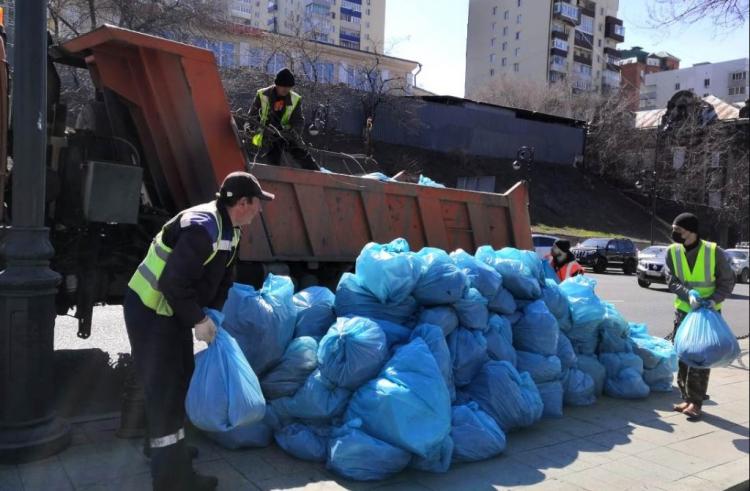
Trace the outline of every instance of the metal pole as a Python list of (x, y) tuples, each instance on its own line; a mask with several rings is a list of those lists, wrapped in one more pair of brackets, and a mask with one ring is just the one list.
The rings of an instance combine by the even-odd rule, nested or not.
[(53, 352), (54, 347), (55, 295), (61, 277), (49, 268), (49, 260), (54, 254), (44, 222), (45, 216), (46, 128), (47, 38), (46, 27), (46, 0), (24, 0), (16, 3), (15, 79), (13, 100), (14, 162), (12, 173), (12, 223), (2, 244), (5, 268), (0, 274), (0, 462), (16, 462), (39, 459), (61, 451), (70, 443), (69, 426), (55, 417), (52, 405), (54, 390)]

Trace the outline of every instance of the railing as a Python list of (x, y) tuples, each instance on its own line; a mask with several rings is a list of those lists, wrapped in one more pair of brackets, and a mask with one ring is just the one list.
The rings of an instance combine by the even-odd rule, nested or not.
[(552, 48), (567, 52), (569, 49), (569, 45), (567, 41), (564, 41), (560, 39), (553, 39), (552, 44)]
[(556, 2), (553, 7), (553, 14), (558, 16), (562, 19), (570, 21), (576, 24), (580, 23), (580, 10), (575, 6), (562, 2)]
[(568, 62), (560, 57), (553, 56), (550, 60), (550, 69), (562, 72), (567, 72), (568, 68)]

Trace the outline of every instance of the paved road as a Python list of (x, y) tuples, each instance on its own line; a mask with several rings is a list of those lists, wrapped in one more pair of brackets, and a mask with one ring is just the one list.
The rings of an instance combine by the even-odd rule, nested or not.
[[(598, 282), (597, 292), (601, 298), (613, 303), (629, 322), (646, 323), (652, 335), (665, 336), (672, 328), (673, 310), (672, 305), (673, 297), (663, 285), (655, 285), (648, 289), (639, 288), (635, 278), (614, 273), (602, 275), (591, 274)], [(76, 338), (77, 323), (74, 319), (67, 317), (58, 317), (55, 335), (55, 349), (73, 349), (98, 348), (109, 353), (112, 360), (117, 360), (117, 353), (129, 353), (130, 349), (120, 307), (99, 307), (94, 310), (92, 335), (87, 341)], [(747, 335), (750, 328), (750, 305), (748, 284), (737, 284), (733, 297), (725, 303), (724, 314), (729, 324), (737, 335)], [(206, 345), (196, 342), (196, 350), (201, 349)]]

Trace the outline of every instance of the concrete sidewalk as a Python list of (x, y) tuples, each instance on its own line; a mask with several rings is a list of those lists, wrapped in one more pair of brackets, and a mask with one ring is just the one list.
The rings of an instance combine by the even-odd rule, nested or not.
[[(688, 422), (683, 415), (672, 411), (672, 404), (678, 400), (678, 393), (655, 394), (643, 401), (627, 401), (604, 398), (588, 408), (565, 408), (565, 418), (544, 421), (526, 430), (509, 434), (507, 451), (500, 457), (479, 463), (458, 465), (445, 474), (432, 474), (408, 470), (385, 482), (361, 483), (342, 480), (326, 470), (323, 464), (313, 464), (294, 459), (275, 446), (265, 449), (235, 452), (222, 449), (204, 439), (193, 439), (202, 452), (195, 467), (201, 472), (218, 476), (221, 490), (320, 489), (477, 490), (531, 487), (542, 489), (579, 489), (598, 491), (612, 489), (699, 490), (746, 489), (750, 472), (748, 451), (750, 410), (749, 403), (748, 340), (741, 341), (743, 356), (730, 367), (712, 371), (709, 389), (711, 399), (704, 407), (705, 416), (700, 422)], [(140, 454), (140, 441), (118, 440), (113, 434), (119, 423), (117, 418), (74, 424), (73, 445), (62, 454), (44, 461), (18, 466), (0, 466), (0, 490), (103, 490), (150, 490), (147, 460)]]

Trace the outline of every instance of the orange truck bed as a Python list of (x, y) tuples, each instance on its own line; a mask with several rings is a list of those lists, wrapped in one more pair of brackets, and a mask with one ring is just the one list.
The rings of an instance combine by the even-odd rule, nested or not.
[[(352, 262), (368, 241), (386, 242), (398, 237), (405, 237), (415, 251), (426, 245), (452, 250), (460, 247), (472, 253), (478, 246), (532, 248), (526, 185), (520, 182), (505, 195), (435, 188), (403, 183), (385, 183), (359, 177), (315, 172), (283, 167), (255, 165), (251, 170), (278, 199), (265, 205), (262, 217), (244, 234), (240, 254), (241, 260), (263, 262)], [(104, 26), (64, 44), (67, 52), (83, 56), (97, 88), (111, 90), (127, 103), (144, 151), (143, 166), (178, 210), (212, 198), (218, 184), (228, 172), (246, 169), (246, 160), (236, 136), (228, 103), (212, 53), (207, 50), (111, 26)]]

